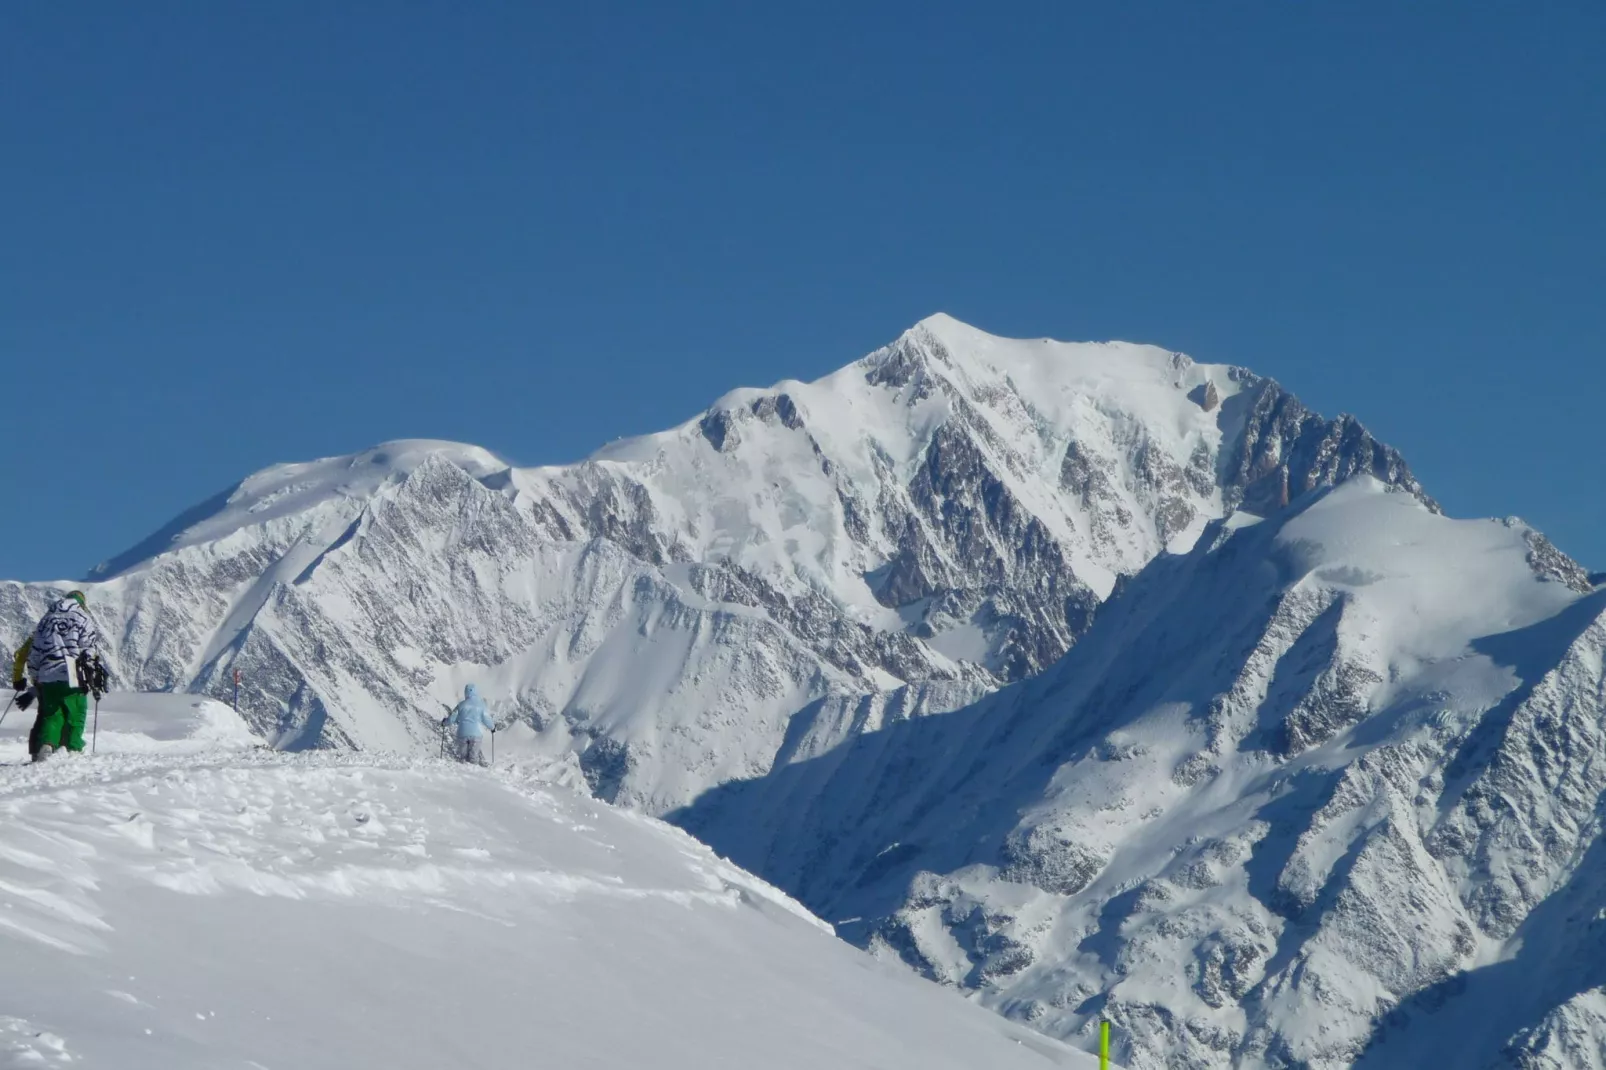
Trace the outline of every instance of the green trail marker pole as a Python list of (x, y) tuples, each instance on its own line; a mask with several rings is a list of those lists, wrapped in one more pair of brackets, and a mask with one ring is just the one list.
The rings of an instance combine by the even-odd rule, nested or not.
[(1109, 1064), (1110, 1030), (1110, 1022), (1101, 1019), (1100, 1026), (1100, 1041), (1099, 1048), (1100, 1070), (1108, 1070)]

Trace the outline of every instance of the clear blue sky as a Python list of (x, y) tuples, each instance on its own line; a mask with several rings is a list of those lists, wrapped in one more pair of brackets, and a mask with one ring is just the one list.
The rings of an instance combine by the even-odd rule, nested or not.
[(1606, 369), (1606, 4), (1187, 3), (903, 4), (383, 4), (9, 3), (0, 8), (0, 345), (8, 464), (0, 575), (33, 579), (75, 576), (264, 464), (353, 451), (388, 438), (423, 436), (475, 441), (523, 464), (575, 460), (610, 439), (680, 423), (731, 387), (816, 376), (858, 357), (938, 309), (1000, 334), (1150, 341), (1276, 376), (1322, 412), (1350, 411), (1399, 448), (1453, 515), (1524, 515), (1592, 568), (1606, 568), (1602, 419)]

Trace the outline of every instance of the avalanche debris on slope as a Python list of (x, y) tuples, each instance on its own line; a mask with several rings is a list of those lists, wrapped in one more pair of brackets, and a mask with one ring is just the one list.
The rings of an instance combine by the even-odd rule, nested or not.
[[(561, 1066), (934, 1068), (1091, 1066), (1088, 1058), (851, 951), (799, 906), (674, 829), (545, 784), (543, 775), (482, 771), (426, 760), (352, 754), (282, 755), (257, 747), (227, 709), (181, 697), (110, 698), (101, 755), (14, 769), (0, 787), (0, 939), (7, 967), (0, 975), (0, 1057), (6, 1066), (101, 1065), (124, 1068), (319, 1067)], [(18, 758), (20, 737), (8, 723), (0, 750)]]

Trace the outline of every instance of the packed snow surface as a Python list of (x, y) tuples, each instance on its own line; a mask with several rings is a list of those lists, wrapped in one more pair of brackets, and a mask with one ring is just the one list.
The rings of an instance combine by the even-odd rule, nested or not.
[(554, 770), (526, 765), (487, 771), (421, 758), (278, 754), (261, 747), (227, 707), (190, 696), (112, 696), (101, 705), (97, 755), (20, 765), (27, 719), (13, 711), (0, 735), (0, 985), (0, 1067), (102, 1066), (120, 1070), (505, 1067), (804, 1068), (1083, 1067), (1092, 1060), (848, 948), (798, 905), (670, 826), (608, 807), (553, 783)]

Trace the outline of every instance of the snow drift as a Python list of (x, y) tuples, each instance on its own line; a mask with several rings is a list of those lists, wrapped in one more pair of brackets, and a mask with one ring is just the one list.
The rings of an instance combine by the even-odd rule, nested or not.
[[(848, 949), (792, 900), (716, 857), (680, 831), (549, 785), (531, 768), (488, 773), (428, 760), (274, 753), (256, 746), (227, 708), (185, 697), (114, 697), (103, 704), (100, 754), (8, 770), (0, 803), (0, 1065), (196, 1068), (523, 1066), (1038, 1068), (1091, 1066), (1090, 1059)], [(1, 751), (16, 760), (22, 745), (8, 722)]]

